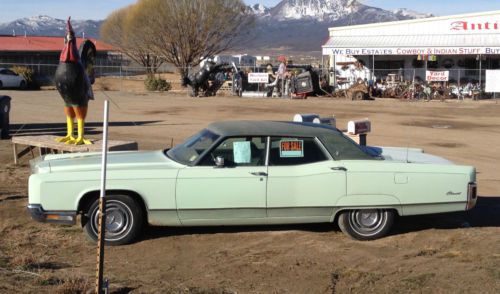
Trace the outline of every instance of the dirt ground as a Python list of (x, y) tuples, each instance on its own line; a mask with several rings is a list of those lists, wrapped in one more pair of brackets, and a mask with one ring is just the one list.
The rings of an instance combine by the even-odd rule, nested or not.
[[(96, 91), (96, 101), (91, 101), (86, 130), (90, 137), (98, 138), (101, 134), (103, 99), (111, 99), (110, 138), (138, 141), (140, 149), (157, 149), (169, 147), (172, 141), (176, 144), (213, 121), (244, 119), (290, 120), (295, 113), (317, 113), (323, 115), (336, 115), (340, 129), (351, 119), (371, 118), (373, 131), (367, 138), (370, 145), (419, 147), (460, 164), (475, 165), (478, 171), (479, 200), (476, 208), (469, 212), (399, 219), (391, 235), (376, 241), (360, 242), (349, 239), (333, 225), (309, 225), (215, 228), (183, 228), (151, 227), (145, 231), (141, 240), (131, 245), (106, 248), (105, 276), (109, 278), (111, 293), (438, 293), (500, 293), (500, 175), (498, 171), (500, 160), (500, 104), (489, 101), (405, 102), (387, 99), (357, 102), (319, 98), (301, 100), (236, 98), (230, 97), (189, 98), (183, 93), (147, 93), (140, 91)], [(0, 140), (0, 293), (74, 293), (93, 289), (95, 270), (95, 245), (88, 242), (78, 226), (71, 227), (37, 223), (31, 220), (26, 211), (29, 155), (23, 158), (20, 166), (14, 166), (10, 140)], [(54, 91), (0, 91), (13, 98), (11, 115), (12, 135), (64, 133), (65, 124), (61, 97)]]

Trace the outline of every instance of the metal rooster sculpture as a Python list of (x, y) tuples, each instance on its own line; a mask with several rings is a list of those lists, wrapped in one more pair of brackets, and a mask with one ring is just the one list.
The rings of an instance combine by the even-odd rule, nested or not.
[[(89, 145), (93, 142), (84, 138), (84, 126), (87, 113), (88, 103), (89, 99), (93, 100), (93, 94), (91, 86), (94, 82), (93, 65), (95, 60), (96, 50), (95, 45), (89, 40), (85, 40), (80, 47), (80, 53), (77, 49), (75, 34), (70, 22), (71, 18), (68, 18), (65, 45), (60, 56), (60, 62), (57, 68), (54, 79), (56, 84), (56, 88), (62, 97), (65, 103), (64, 111), (66, 115), (67, 127), (67, 134), (65, 137), (57, 138), (56, 141), (71, 144), (80, 145), (85, 144)], [(77, 122), (77, 137), (73, 137), (74, 120), (76, 116)]]

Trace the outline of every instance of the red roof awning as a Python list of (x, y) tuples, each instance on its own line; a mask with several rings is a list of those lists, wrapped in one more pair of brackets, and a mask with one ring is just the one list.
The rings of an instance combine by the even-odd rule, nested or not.
[[(33, 52), (56, 51), (61, 51), (64, 45), (64, 37), (52, 37), (30, 36), (0, 36), (0, 51), (17, 51), (26, 52), (26, 51)], [(112, 46), (96, 39), (89, 38), (96, 46), (97, 51), (117, 51)], [(83, 38), (77, 38), (77, 46), (79, 47), (83, 40)]]

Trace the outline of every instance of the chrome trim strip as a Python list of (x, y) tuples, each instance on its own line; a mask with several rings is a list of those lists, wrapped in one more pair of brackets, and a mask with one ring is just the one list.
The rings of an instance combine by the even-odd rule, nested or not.
[(266, 147), (266, 151), (265, 166), (269, 166), (269, 160), (271, 144), (271, 137), (269, 136), (267, 136), (266, 142), (267, 140)]
[(314, 139), (316, 143), (327, 157), (330, 160), (334, 160), (334, 159), (323, 144), (319, 139), (318, 137), (314, 137)]

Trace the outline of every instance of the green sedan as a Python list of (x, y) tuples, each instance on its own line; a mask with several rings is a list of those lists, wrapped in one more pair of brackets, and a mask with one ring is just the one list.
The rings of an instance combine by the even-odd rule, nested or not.
[[(172, 149), (161, 151), (111, 152), (108, 157), (106, 201), (106, 228), (105, 239), (108, 245), (128, 244), (137, 238), (146, 224), (166, 226), (207, 226), (284, 224), (337, 222), (344, 233), (357, 240), (371, 240), (387, 235), (397, 215), (404, 216), (469, 210), (474, 207), (476, 200), (476, 172), (474, 167), (456, 165), (444, 158), (424, 153), (422, 149), (360, 146), (334, 127), (310, 123), (258, 121), (215, 122)], [(35, 221), (76, 224), (78, 214), (85, 232), (93, 240), (97, 239), (101, 155), (96, 153), (44, 155), (31, 162), (32, 174), (29, 179), (29, 211)]]

